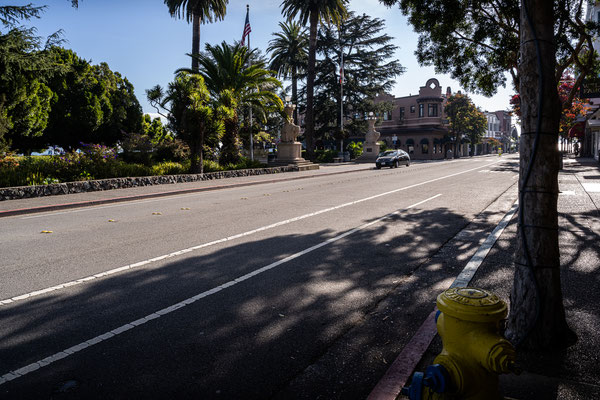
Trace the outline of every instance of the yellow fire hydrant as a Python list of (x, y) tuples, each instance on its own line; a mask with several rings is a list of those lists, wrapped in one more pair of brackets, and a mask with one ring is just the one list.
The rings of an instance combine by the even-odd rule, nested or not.
[(501, 324), (507, 314), (507, 304), (489, 291), (469, 287), (465, 288), (451, 288), (440, 294), (436, 300), (439, 311), (437, 318), (437, 329), (443, 344), (443, 351), (434, 359), (434, 365), (428, 366), (425, 373), (415, 373), (410, 387), (403, 390), (403, 394), (409, 395), (410, 399), (449, 399), (482, 400), (503, 399), (499, 393), (499, 375), (503, 373), (517, 372), (515, 351), (512, 344), (500, 336)]

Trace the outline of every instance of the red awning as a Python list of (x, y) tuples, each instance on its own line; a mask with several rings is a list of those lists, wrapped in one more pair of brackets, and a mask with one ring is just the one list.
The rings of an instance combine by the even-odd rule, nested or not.
[(578, 122), (573, 125), (570, 129), (568, 133), (568, 137), (571, 138), (583, 138), (585, 134), (585, 123), (583, 120), (582, 122)]

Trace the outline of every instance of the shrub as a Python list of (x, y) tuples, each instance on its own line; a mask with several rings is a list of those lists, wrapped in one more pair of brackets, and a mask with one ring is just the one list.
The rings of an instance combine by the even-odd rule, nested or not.
[(338, 156), (338, 152), (334, 150), (316, 150), (315, 153), (316, 158), (317, 162), (326, 163), (330, 163), (334, 161), (334, 158)]
[(132, 177), (147, 176), (153, 175), (153, 168), (146, 166), (142, 164), (130, 163), (126, 163), (122, 161), (118, 161), (112, 165), (111, 175), (102, 178)]
[(361, 142), (355, 142), (353, 141), (348, 144), (346, 148), (350, 152), (350, 156), (352, 159), (357, 158), (361, 156), (363, 151), (363, 143)]
[(217, 161), (209, 160), (203, 160), (203, 169), (204, 173), (213, 172), (223, 171), (225, 168), (220, 165)]
[(177, 163), (169, 161), (166, 161), (152, 166), (152, 175), (172, 175), (185, 174), (187, 171), (186, 167), (180, 163)]

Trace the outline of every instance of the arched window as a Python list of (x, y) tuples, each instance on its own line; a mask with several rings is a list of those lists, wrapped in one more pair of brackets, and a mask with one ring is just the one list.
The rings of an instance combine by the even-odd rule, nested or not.
[(424, 138), (420, 141), (422, 154), (428, 154), (429, 150), (429, 140), (425, 138)]
[(407, 139), (405, 144), (407, 148), (407, 152), (410, 154), (414, 154), (414, 140), (412, 139)]

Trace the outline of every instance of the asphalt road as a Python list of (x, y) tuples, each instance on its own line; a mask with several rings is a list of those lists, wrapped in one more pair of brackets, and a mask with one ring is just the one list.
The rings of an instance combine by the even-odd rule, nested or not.
[[(460, 254), (452, 254), (452, 268), (431, 268), (431, 261), (440, 249), (517, 182), (518, 160), (514, 157), (478, 157), (469, 159), (411, 165), (397, 169), (365, 170), (344, 174), (77, 209), (3, 218), (0, 222), (0, 328), (0, 398), (15, 399), (75, 398), (96, 399), (125, 398), (267, 399), (272, 398), (365, 398), (389, 361), (376, 363), (369, 348), (348, 346), (348, 351), (333, 348), (351, 340), (386, 344), (386, 357), (413, 333), (431, 309), (433, 293), (458, 274), (454, 267), (466, 262)], [(384, 333), (371, 322), (386, 298), (405, 292), (401, 314), (405, 322)]]

